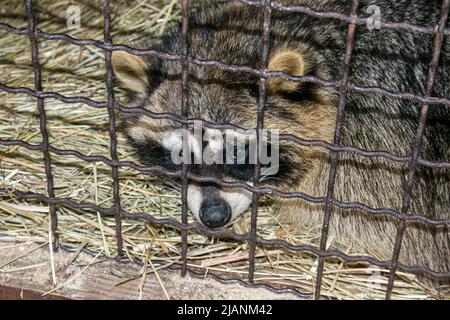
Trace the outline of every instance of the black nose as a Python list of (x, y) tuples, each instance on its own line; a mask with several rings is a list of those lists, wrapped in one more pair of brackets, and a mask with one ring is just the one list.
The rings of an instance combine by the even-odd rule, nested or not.
[(231, 219), (231, 208), (226, 202), (222, 201), (217, 201), (212, 203), (208, 202), (202, 204), (199, 214), (201, 222), (205, 225), (210, 228), (217, 228), (226, 225)]

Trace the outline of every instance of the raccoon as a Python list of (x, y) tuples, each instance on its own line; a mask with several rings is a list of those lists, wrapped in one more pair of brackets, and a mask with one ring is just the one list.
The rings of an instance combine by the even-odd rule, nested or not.
[[(413, 92), (419, 95), (425, 95), (434, 42), (434, 36), (405, 30), (379, 29), (358, 25), (356, 32), (350, 71), (350, 82), (360, 86), (378, 86), (394, 92)], [(293, 76), (313, 76), (332, 81), (341, 80), (348, 28), (347, 23), (334, 19), (320, 19), (300, 13), (273, 10), (270, 35), (270, 52), (267, 69), (284, 72)], [(189, 24), (190, 57), (201, 60), (215, 60), (231, 65), (261, 68), (263, 8), (231, 2), (227, 4), (217, 4), (191, 14)], [(384, 150), (400, 156), (410, 156), (418, 125), (420, 104), (414, 101), (389, 98), (383, 95), (350, 91), (346, 98), (345, 115), (340, 143), (368, 150)], [(306, 139), (333, 142), (339, 95), (338, 89), (307, 82), (292, 82), (280, 77), (268, 79), (264, 123), (265, 129)], [(244, 128), (255, 128), (259, 94), (259, 78), (251, 73), (238, 73), (211, 66), (190, 64), (188, 72), (189, 116), (219, 123), (232, 123)], [(391, 208), (400, 212), (409, 163), (394, 162), (381, 158), (367, 158), (351, 152), (341, 152), (339, 156), (334, 197), (341, 202), (361, 202), (373, 208)], [(114, 73), (121, 86), (129, 92), (129, 106), (145, 108), (154, 112), (181, 115), (181, 63), (154, 57), (142, 57), (116, 50), (113, 54)], [(277, 151), (279, 161), (271, 174), (262, 174), (260, 183), (287, 192), (300, 191), (315, 197), (325, 197), (330, 166), (330, 152), (323, 148), (301, 145), (288, 141), (280, 141)], [(351, 244), (380, 259), (391, 260), (398, 222), (392, 217), (368, 214), (361, 210), (334, 208), (330, 224), (330, 235), (338, 243)], [(172, 156), (180, 153), (183, 136), (178, 132), (182, 125), (169, 120), (153, 119), (147, 116), (123, 114), (124, 129), (142, 162), (147, 165), (158, 165), (175, 172), (182, 167)], [(201, 158), (205, 149), (223, 150), (234, 162), (206, 164), (202, 161), (187, 166), (189, 171), (202, 176), (212, 176), (223, 180), (252, 182), (254, 171), (249, 150), (239, 156), (234, 148), (217, 137), (228, 135), (246, 147), (254, 137), (231, 130), (203, 129), (202, 142), (195, 138), (191, 128), (187, 135), (190, 157)], [(193, 215), (202, 223), (211, 228), (226, 227), (250, 208), (252, 194), (245, 189), (221, 187), (212, 183), (202, 184), (191, 181), (188, 187), (188, 205)], [(450, 272), (450, 238), (448, 225), (435, 226), (408, 221), (400, 254), (400, 262), (405, 265), (426, 267), (439, 272)], [(436, 219), (450, 219), (450, 170), (419, 167), (416, 174), (409, 214)], [(361, 0), (357, 15), (368, 17), (375, 4), (384, 20), (434, 27), (440, 20), (442, 0)], [(420, 158), (432, 161), (450, 161), (450, 107), (443, 105), (431, 105)], [(276, 199), (275, 207), (282, 218), (297, 226), (299, 231), (316, 230), (320, 235), (325, 205), (316, 205), (301, 199)], [(137, 46), (178, 55), (182, 53), (183, 43), (179, 27), (167, 31), (160, 39), (146, 39)], [(445, 37), (433, 97), (450, 98), (450, 37)], [(291, 0), (282, 3), (304, 5), (319, 11), (351, 12), (351, 1), (323, 0)], [(448, 279), (435, 279), (424, 275), (419, 279), (441, 289), (450, 283)], [(248, 161), (235, 161), (242, 157)]]

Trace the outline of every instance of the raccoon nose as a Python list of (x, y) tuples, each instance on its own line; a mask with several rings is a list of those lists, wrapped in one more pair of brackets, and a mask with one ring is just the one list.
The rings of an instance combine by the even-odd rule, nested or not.
[(199, 215), (201, 222), (205, 225), (210, 228), (217, 228), (226, 225), (231, 219), (231, 208), (227, 203), (223, 201), (208, 203), (203, 203), (200, 209)]

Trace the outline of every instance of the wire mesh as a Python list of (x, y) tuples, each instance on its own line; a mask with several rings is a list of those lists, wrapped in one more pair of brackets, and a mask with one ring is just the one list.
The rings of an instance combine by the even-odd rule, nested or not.
[[(425, 27), (403, 22), (381, 21), (381, 28), (401, 30), (435, 36), (433, 55), (429, 71), (426, 95), (422, 96), (412, 92), (394, 92), (382, 87), (362, 87), (350, 82), (350, 68), (357, 27), (368, 23), (368, 18), (358, 17), (359, 0), (352, 0), (352, 9), (348, 15), (337, 12), (323, 12), (301, 5), (287, 5), (271, 0), (239, 0), (246, 5), (262, 7), (263, 21), (261, 36), (262, 51), (259, 69), (244, 66), (228, 65), (220, 61), (203, 60), (194, 58), (189, 54), (189, 0), (182, 0), (182, 50), (181, 54), (162, 53), (154, 50), (140, 49), (113, 43), (111, 35), (110, 1), (102, 0), (102, 7), (104, 22), (104, 40), (80, 39), (61, 33), (48, 33), (37, 29), (32, 0), (25, 0), (28, 19), (28, 28), (16, 28), (5, 23), (0, 23), (0, 29), (21, 36), (30, 38), (31, 52), (35, 81), (34, 89), (23, 87), (12, 87), (0, 82), (0, 90), (15, 94), (26, 94), (36, 99), (40, 117), (40, 131), (43, 141), (38, 146), (25, 141), (0, 139), (0, 146), (18, 146), (43, 152), (47, 181), (47, 195), (0, 188), (0, 194), (13, 196), (21, 199), (41, 201), (49, 205), (54, 244), (57, 248), (57, 206), (64, 206), (84, 210), (94, 210), (104, 214), (113, 214), (115, 218), (117, 246), (119, 255), (123, 253), (122, 218), (144, 220), (156, 226), (168, 226), (180, 230), (182, 242), (181, 258), (182, 264), (180, 269), (182, 276), (187, 273), (188, 232), (196, 232), (207, 235), (216, 235), (237, 241), (248, 241), (249, 250), (248, 286), (262, 286), (278, 292), (290, 289), (277, 289), (265, 284), (254, 284), (255, 264), (255, 251), (257, 246), (278, 246), (294, 252), (309, 252), (319, 257), (314, 297), (320, 299), (325, 258), (336, 257), (347, 262), (364, 262), (390, 270), (386, 298), (391, 299), (396, 270), (415, 274), (423, 273), (435, 278), (450, 279), (450, 273), (437, 272), (421, 266), (407, 266), (398, 261), (407, 221), (416, 221), (435, 226), (450, 226), (450, 219), (432, 219), (419, 214), (414, 216), (408, 214), (416, 170), (419, 165), (431, 168), (450, 169), (450, 162), (436, 162), (422, 159), (420, 155), (429, 107), (433, 105), (450, 106), (450, 98), (433, 97), (433, 89), (436, 81), (438, 64), (444, 37), (450, 35), (450, 29), (446, 28), (450, 4), (450, 0), (443, 0), (440, 21), (435, 27)], [(253, 185), (237, 181), (230, 182), (207, 176), (199, 176), (189, 172), (185, 163), (180, 171), (172, 172), (157, 166), (146, 167), (131, 161), (120, 161), (117, 154), (117, 144), (115, 111), (140, 114), (156, 119), (167, 119), (179, 123), (185, 128), (199, 120), (206, 128), (219, 129), (246, 129), (230, 123), (216, 123), (197, 118), (189, 118), (189, 84), (188, 77), (190, 65), (213, 67), (237, 73), (249, 73), (259, 77), (259, 98), (256, 119), (258, 133), (263, 129), (268, 79), (274, 77), (282, 78), (290, 81), (315, 83), (321, 86), (334, 88), (339, 91), (338, 109), (333, 143), (317, 140), (307, 140), (288, 134), (280, 134), (279, 141), (291, 141), (304, 146), (316, 146), (331, 152), (331, 161), (326, 197), (316, 197), (300, 192), (285, 192), (258, 184), (262, 166), (258, 158), (255, 167)], [(267, 70), (270, 47), (271, 14), (274, 10), (303, 13), (319, 19), (335, 19), (348, 23), (348, 30), (345, 56), (342, 65), (341, 80), (329, 81), (313, 76), (294, 77), (282, 72)], [(392, 99), (420, 102), (421, 108), (415, 143), (409, 157), (398, 156), (384, 150), (372, 151), (340, 144), (346, 97), (349, 92), (380, 94)], [(119, 50), (140, 56), (152, 56), (172, 61), (180, 61), (182, 68), (181, 82), (182, 94), (181, 116), (168, 113), (156, 113), (145, 109), (127, 107), (117, 102), (114, 95), (111, 57), (114, 50)], [(106, 65), (106, 75), (107, 103), (101, 103), (82, 96), (68, 97), (55, 92), (45, 92), (42, 88), (41, 69), (38, 44), (39, 40), (62, 40), (78, 46), (92, 45), (103, 49)], [(377, 157), (400, 163), (407, 163), (409, 167), (407, 183), (404, 188), (402, 210), (372, 208), (362, 203), (355, 202), (347, 203), (333, 198), (339, 154), (348, 152), (371, 158)], [(83, 103), (94, 108), (107, 109), (109, 116), (110, 157), (87, 155), (75, 150), (59, 149), (50, 145), (48, 136), (45, 103), (46, 98), (53, 98), (66, 103)], [(361, 210), (370, 215), (394, 217), (399, 224), (391, 261), (380, 261), (368, 256), (350, 256), (342, 252), (326, 248), (329, 226), (333, 208)], [(325, 208), (321, 239), (319, 248), (308, 245), (292, 245), (283, 240), (261, 238), (257, 234), (258, 198), (266, 193), (283, 198), (298, 198), (314, 204), (324, 204)], [(241, 235), (227, 229), (212, 230), (198, 223), (188, 223), (187, 189), (189, 181), (212, 183), (225, 187), (240, 187), (252, 192), (251, 229), (249, 233)], [(181, 222), (174, 219), (157, 219), (149, 214), (132, 214), (121, 207), (119, 180), (120, 167), (132, 168), (143, 173), (156, 174), (171, 178), (181, 178), (182, 214)], [(77, 202), (69, 198), (55, 197), (51, 158), (51, 154), (74, 156), (86, 162), (101, 162), (110, 166), (113, 182), (113, 207), (108, 208), (87, 202)], [(234, 281), (217, 277), (222, 282)], [(309, 296), (305, 293), (295, 292), (303, 296)]]

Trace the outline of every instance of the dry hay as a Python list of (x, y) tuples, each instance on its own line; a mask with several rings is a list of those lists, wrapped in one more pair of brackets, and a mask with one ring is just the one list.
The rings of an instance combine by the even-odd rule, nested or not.
[[(106, 97), (104, 56), (102, 50), (94, 46), (80, 47), (61, 41), (41, 41), (39, 45), (44, 90), (56, 92), (68, 96), (83, 96), (105, 103)], [(109, 156), (108, 114), (106, 110), (95, 109), (82, 104), (67, 104), (51, 98), (45, 100), (51, 144), (59, 149), (74, 149), (88, 155)], [(105, 207), (112, 206), (112, 186), (111, 169), (103, 163), (89, 163), (72, 156), (60, 156), (52, 154), (56, 196), (95, 203)], [(161, 0), (133, 1), (122, 0), (112, 2), (112, 34), (115, 43), (132, 43), (146, 35), (156, 37), (180, 17), (179, 1)], [(180, 188), (171, 181), (142, 174), (129, 168), (120, 168), (121, 201), (124, 209), (132, 213), (148, 213), (158, 218), (180, 218)], [(114, 218), (64, 207), (58, 207), (60, 243), (65, 247), (75, 251), (83, 249), (109, 257), (116, 257)], [(126, 255), (132, 261), (141, 261), (145, 266), (150, 261), (156, 269), (179, 264), (181, 244), (179, 232), (170, 228), (156, 228), (142, 221), (125, 220), (123, 226)], [(387, 280), (387, 271), (360, 264), (355, 265), (345, 264), (336, 259), (327, 259), (323, 283), (322, 295), (340, 299), (384, 299)], [(255, 281), (290, 287), (302, 291), (313, 292), (317, 258), (307, 253), (293, 253), (277, 248), (258, 248)], [(190, 234), (188, 255), (189, 265), (205, 273), (213, 273), (245, 279), (247, 275), (247, 244)], [(3, 196), (0, 200), (0, 240), (48, 242), (48, 209), (44, 204), (34, 201), (24, 201)], [(68, 30), (65, 18), (67, 7), (74, 1), (34, 1), (39, 28), (48, 32), (63, 32), (78, 38), (103, 39), (103, 21), (100, 2), (85, 0), (76, 2), (81, 8), (81, 29)], [(41, 153), (18, 147), (0, 146), (1, 180), (2, 187), (47, 194), (44, 167)], [(36, 100), (24, 94), (10, 94), (0, 91), (0, 139), (20, 139), (33, 144), (41, 144)], [(10, 86), (34, 87), (34, 78), (30, 55), (30, 44), (27, 36), (19, 36), (0, 31), (0, 81)], [(268, 206), (263, 203), (258, 220), (258, 234), (266, 238), (280, 238), (294, 244), (318, 244), (319, 233), (295, 235), (292, 228), (281, 224)], [(426, 299), (435, 297), (431, 289), (421, 287), (412, 276), (400, 273), (392, 297), (396, 299)], [(27, 27), (25, 9), (21, 1), (2, 0), (0, 20), (17, 27)], [(123, 136), (119, 135), (119, 159), (132, 160), (132, 151), (125, 145)], [(248, 215), (231, 226), (239, 234), (250, 230)], [(360, 254), (350, 247), (343, 249), (345, 253)], [(123, 102), (123, 92), (116, 90), (117, 98)], [(9, 267), (2, 266), (0, 273)]]

